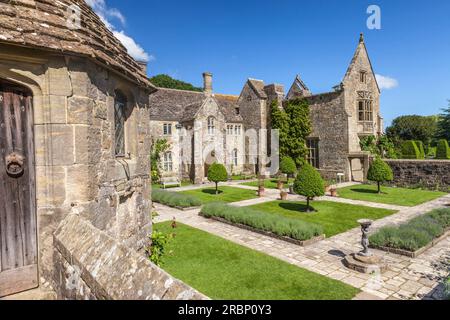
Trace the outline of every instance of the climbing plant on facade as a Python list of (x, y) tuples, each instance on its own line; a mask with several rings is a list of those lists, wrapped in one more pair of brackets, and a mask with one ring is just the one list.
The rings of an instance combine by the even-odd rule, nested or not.
[(152, 147), (150, 159), (151, 163), (151, 173), (152, 181), (155, 182), (159, 182), (161, 178), (161, 157), (165, 152), (169, 150), (170, 146), (170, 145), (166, 139), (158, 139), (158, 140), (152, 142)]
[(286, 102), (283, 106), (283, 108), (279, 108), (278, 102), (274, 102), (271, 109), (272, 123), (272, 127), (279, 130), (280, 142), (280, 157), (291, 157), (299, 168), (306, 162), (307, 151), (306, 144), (306, 138), (312, 133), (311, 123), (309, 113), (309, 103), (304, 99), (295, 99)]

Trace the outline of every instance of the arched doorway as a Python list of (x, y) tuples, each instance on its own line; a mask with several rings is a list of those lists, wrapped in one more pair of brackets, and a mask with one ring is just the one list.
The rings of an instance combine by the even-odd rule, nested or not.
[(215, 151), (211, 151), (213, 152), (209, 153), (205, 160), (204, 167), (204, 177), (207, 178), (208, 176), (208, 172), (211, 165), (217, 162), (216, 154)]
[(37, 242), (36, 206), (34, 142), (32, 93), (27, 89), (19, 85), (0, 79), (0, 214), (0, 297), (38, 287)]

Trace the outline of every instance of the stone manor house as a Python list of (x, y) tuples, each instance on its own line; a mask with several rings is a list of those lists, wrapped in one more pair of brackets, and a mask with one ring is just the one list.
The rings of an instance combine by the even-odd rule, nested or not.
[[(248, 79), (239, 96), (213, 93), (212, 74), (204, 73), (204, 92), (197, 92), (159, 88), (157, 92), (150, 96), (150, 127), (153, 140), (166, 139), (172, 148), (162, 155), (161, 168), (164, 176), (190, 180), (196, 183), (205, 182), (209, 165), (215, 161), (226, 165), (230, 174), (268, 174), (264, 167), (259, 165), (259, 160), (264, 152), (260, 147), (252, 154), (251, 140), (246, 133), (249, 129), (253, 133), (271, 129), (270, 109), (273, 101), (277, 100), (280, 108), (287, 99), (304, 98), (309, 102), (313, 132), (306, 142), (309, 149), (308, 161), (320, 171), (325, 178), (332, 180), (341, 174), (346, 181), (364, 181), (369, 165), (370, 155), (361, 151), (359, 142), (361, 137), (369, 135), (380, 136), (383, 131), (383, 119), (381, 115), (379, 102), (380, 92), (362, 34), (350, 65), (341, 83), (330, 92), (319, 94), (313, 94), (298, 75), (286, 95), (283, 85), (275, 84), (266, 85), (262, 80)], [(259, 134), (259, 139), (270, 141), (269, 135)], [(255, 144), (261, 146), (260, 140)]]
[[(333, 92), (314, 96), (298, 77), (286, 96), (281, 85), (266, 85), (260, 80), (248, 80), (239, 96), (213, 94), (211, 74), (205, 74), (205, 91), (201, 93), (155, 88), (149, 81), (143, 65), (136, 62), (84, 0), (17, 0), (0, 2), (0, 298), (34, 288), (55, 293), (59, 299), (205, 299), (203, 295), (168, 274), (150, 262), (145, 255), (152, 229), (150, 191), (150, 167), (149, 158), (152, 138), (167, 137), (172, 143), (172, 149), (165, 155), (163, 165), (167, 175), (177, 174), (199, 182), (203, 181), (207, 167), (204, 154), (212, 160), (222, 161), (234, 172), (255, 171), (258, 166), (248, 161), (245, 130), (270, 128), (269, 106), (272, 101), (303, 97), (310, 101), (314, 131), (307, 143), (311, 150), (310, 161), (327, 176), (343, 171), (348, 179), (363, 179), (363, 172), (367, 169), (368, 155), (361, 152), (358, 138), (364, 135), (381, 133), (382, 121), (379, 112), (379, 91), (362, 37), (344, 80)], [(180, 148), (180, 138), (176, 138), (176, 131), (199, 129), (187, 144), (191, 148)], [(214, 148), (205, 153), (195, 141), (213, 142)], [(193, 167), (179, 162), (183, 158), (201, 159)], [(69, 23), (73, 14), (78, 15), (80, 24)], [(226, 133), (224, 140), (215, 139), (216, 133)]]

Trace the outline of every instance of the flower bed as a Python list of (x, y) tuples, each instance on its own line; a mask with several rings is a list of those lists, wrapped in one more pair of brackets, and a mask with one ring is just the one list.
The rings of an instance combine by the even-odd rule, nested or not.
[(263, 212), (244, 207), (236, 207), (228, 205), (224, 203), (211, 203), (204, 206), (199, 214), (204, 217), (214, 219), (223, 222), (245, 229), (265, 235), (300, 245), (304, 246), (324, 239), (323, 230), (321, 226), (291, 218), (276, 216)]
[(370, 237), (371, 247), (386, 251), (411, 257), (416, 257), (448, 236), (450, 229), (450, 208), (437, 209), (427, 214), (413, 219), (407, 223), (396, 227), (386, 227), (381, 229), (376, 233)]
[(199, 199), (194, 196), (182, 194), (179, 193), (160, 190), (152, 190), (152, 201), (183, 210), (183, 209), (199, 207), (203, 204)]

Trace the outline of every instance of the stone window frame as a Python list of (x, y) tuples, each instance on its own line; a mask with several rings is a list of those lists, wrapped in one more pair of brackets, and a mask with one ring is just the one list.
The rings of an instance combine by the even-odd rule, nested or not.
[(126, 95), (120, 90), (115, 90), (114, 95), (114, 153), (116, 157), (125, 157), (126, 153), (126, 124), (127, 116), (126, 118), (128, 100)]
[(306, 140), (306, 144), (308, 151), (307, 160), (311, 165), (317, 169), (321, 168), (320, 167), (320, 139), (318, 138), (309, 138)]
[(361, 99), (363, 100), (358, 100), (358, 121), (361, 122), (368, 122), (372, 123), (374, 120), (373, 114), (374, 116), (373, 101), (370, 99)]
[[(136, 104), (134, 99), (135, 93), (129, 90), (128, 86), (118, 85), (114, 91), (113, 99), (112, 126), (113, 126), (112, 133), (113, 144), (112, 151), (113, 156), (117, 159), (125, 159), (130, 160), (137, 155), (136, 135), (137, 133), (137, 111)], [(121, 98), (126, 101), (122, 105), (124, 118), (123, 129), (123, 145), (122, 152), (117, 152), (116, 147), (117, 147), (116, 143), (117, 141), (115, 128), (116, 122), (116, 102), (118, 96), (122, 96)]]
[(363, 70), (361, 70), (359, 74), (360, 76), (360, 82), (363, 83), (367, 83), (367, 73), (368, 75), (367, 71)]
[(208, 135), (214, 135), (215, 133), (215, 128), (216, 130), (215, 123), (216, 121), (215, 117), (211, 116), (209, 118), (208, 116), (207, 123), (208, 131)]
[(170, 151), (166, 152), (165, 152), (163, 156), (163, 170), (166, 172), (173, 172), (173, 153)]
[(163, 135), (166, 136), (171, 136), (172, 134), (172, 124), (170, 123), (164, 123), (163, 126)]
[(228, 135), (232, 135), (233, 133), (233, 125), (227, 125), (227, 133)]
[(232, 163), (234, 166), (238, 166), (239, 158), (238, 159), (239, 152), (237, 148), (235, 148), (234, 150), (233, 148), (232, 155)]
[(239, 125), (235, 125), (234, 130), (234, 135), (236, 136), (240, 136), (241, 134), (241, 126)]

